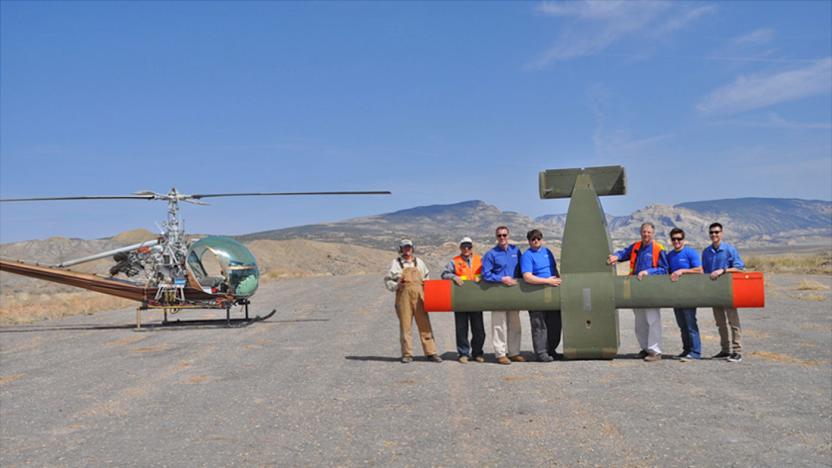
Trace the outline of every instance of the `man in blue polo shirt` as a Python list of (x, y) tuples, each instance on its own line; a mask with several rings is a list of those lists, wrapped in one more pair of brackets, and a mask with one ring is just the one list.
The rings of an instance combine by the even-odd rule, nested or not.
[[(702, 253), (702, 261), (704, 273), (709, 274), (712, 280), (716, 280), (720, 276), (730, 272), (739, 272), (743, 270), (745, 265), (736, 249), (732, 245), (722, 242), (723, 228), (720, 223), (716, 222), (709, 226), (709, 234), (712, 244), (705, 248)], [(721, 351), (713, 359), (726, 359), (731, 362), (742, 362), (741, 329), (738, 313), (736, 308), (713, 307), (714, 318), (719, 329), (721, 345)], [(730, 327), (731, 335), (729, 340), (729, 325)]]
[[(518, 284), (516, 279), (519, 275), (519, 261), (521, 254), (520, 249), (509, 242), (509, 229), (505, 226), (499, 226), (496, 230), (497, 245), (486, 253), (482, 260), (482, 280), (493, 283), (500, 283), (507, 287), (513, 287)], [(520, 355), (521, 335), (521, 324), (518, 310), (511, 310), (507, 311), (491, 311), (492, 329), (492, 341), (497, 362), (506, 365), (511, 364), (512, 361), (521, 362), (526, 360)]]
[[(686, 245), (684, 231), (679, 228), (675, 228), (670, 231), (670, 238), (673, 249), (667, 255), (671, 281), (676, 282), (682, 274), (701, 274), (703, 271), (699, 254), (696, 250)], [(696, 308), (674, 308), (674, 312), (681, 334), (683, 349), (682, 353), (677, 356), (681, 361), (696, 360), (701, 359), (701, 343), (696, 314)]]
[[(639, 280), (648, 275), (667, 274), (668, 266), (667, 258), (662, 245), (653, 240), (655, 226), (649, 222), (645, 222), (640, 227), (641, 240), (629, 246), (610, 255), (607, 260), (609, 265), (630, 260), (630, 275), (634, 275)], [(633, 309), (635, 317), (635, 334), (642, 349), (637, 356), (649, 362), (661, 361), (661, 317), (659, 308), (637, 308)]]
[[(554, 256), (548, 248), (543, 245), (543, 236), (541, 230), (533, 229), (526, 234), (530, 247), (522, 254), (520, 262), (522, 275), (526, 283), (557, 287), (561, 284)], [(562, 324), (560, 311), (533, 311), (529, 310), (533, 346), (538, 362), (551, 362), (560, 356), (555, 351), (560, 342)]]

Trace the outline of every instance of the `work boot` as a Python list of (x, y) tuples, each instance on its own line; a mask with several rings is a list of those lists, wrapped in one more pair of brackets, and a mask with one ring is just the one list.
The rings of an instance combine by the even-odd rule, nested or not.
[(439, 355), (435, 354), (427, 356), (427, 359), (432, 362), (439, 363), (443, 362), (442, 361), (441, 357)]
[(518, 354), (518, 355), (513, 356), (509, 356), (509, 359), (514, 362), (525, 362), (526, 360), (523, 356)]
[(500, 356), (502, 357), (497, 358), (497, 363), (504, 365), (509, 365), (511, 364), (511, 360), (508, 357), (504, 356)]
[(480, 355), (474, 358), (475, 361), (479, 363), (484, 363), (485, 361), (485, 360), (484, 356)]
[(464, 355), (462, 355), (458, 357), (458, 362), (462, 364), (464, 364), (468, 363), (469, 359), (468, 356)]
[(406, 364), (409, 363), (413, 362), (413, 357), (411, 356), (404, 356), (401, 358), (401, 362)]

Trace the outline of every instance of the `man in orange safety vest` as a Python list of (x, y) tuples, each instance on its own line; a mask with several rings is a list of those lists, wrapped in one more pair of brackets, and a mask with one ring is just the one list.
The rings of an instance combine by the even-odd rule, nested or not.
[[(454, 312), (458, 358), (459, 363), (466, 363), (472, 358), (477, 362), (484, 362), (484, 356), (483, 347), (485, 339), (485, 332), (483, 320), (483, 312)], [(473, 240), (469, 237), (465, 237), (459, 242), (460, 255), (454, 257), (441, 274), (441, 279), (452, 280), (460, 286), (466, 281), (480, 282), (482, 266), (481, 257), (473, 253)], [(472, 337), (469, 345), (468, 334), (469, 322), (470, 324)]]

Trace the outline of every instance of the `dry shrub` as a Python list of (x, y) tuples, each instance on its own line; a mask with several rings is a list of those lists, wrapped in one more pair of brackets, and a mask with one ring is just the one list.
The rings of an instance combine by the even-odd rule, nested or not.
[(815, 294), (804, 294), (797, 296), (798, 299), (806, 301), (815, 302), (820, 302), (825, 301), (826, 297), (821, 295)]
[(802, 280), (795, 289), (801, 291), (814, 291), (829, 290), (829, 287), (817, 281), (811, 280)]
[(791, 254), (769, 255), (752, 255), (747, 258), (746, 267), (749, 270), (760, 271), (770, 273), (788, 273), (811, 274), (832, 274), (832, 252), (825, 252), (818, 254)]
[(98, 311), (115, 309), (127, 307), (136, 302), (115, 297), (85, 291), (75, 292), (49, 294), (34, 294), (25, 292), (0, 296), (0, 324), (12, 324), (29, 323), (37, 321), (75, 315), (88, 315)]

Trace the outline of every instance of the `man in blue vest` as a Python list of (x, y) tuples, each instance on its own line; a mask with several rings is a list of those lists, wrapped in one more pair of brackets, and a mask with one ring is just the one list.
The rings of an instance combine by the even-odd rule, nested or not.
[[(670, 238), (673, 249), (667, 255), (671, 274), (670, 278), (673, 282), (677, 281), (682, 274), (699, 274), (703, 272), (699, 253), (691, 247), (685, 245), (685, 232), (679, 228), (675, 228), (670, 231)], [(682, 353), (677, 356), (684, 362), (692, 359), (697, 360), (701, 358), (701, 340), (696, 315), (696, 308), (674, 308), (674, 312), (681, 334), (683, 349)]]
[[(635, 275), (639, 280), (648, 275), (667, 274), (668, 266), (667, 258), (662, 245), (653, 240), (655, 226), (649, 222), (645, 222), (640, 227), (641, 240), (629, 246), (610, 255), (607, 260), (609, 265), (630, 260), (630, 275)], [(659, 308), (649, 308), (639, 309), (633, 309), (635, 317), (635, 333), (641, 348), (638, 356), (648, 362), (660, 361), (661, 357), (661, 317)]]
[[(737, 251), (732, 245), (722, 242), (723, 227), (720, 223), (716, 222), (709, 226), (709, 234), (712, 244), (705, 248), (702, 253), (702, 261), (704, 273), (710, 275), (711, 279), (716, 280), (719, 276), (732, 272), (741, 272), (745, 266)], [(736, 308), (713, 307), (713, 314), (720, 333), (721, 352), (711, 358), (716, 359), (726, 359), (731, 362), (742, 362), (741, 328), (739, 316)], [(729, 325), (731, 334), (729, 341)]]
[[(487, 252), (482, 260), (482, 279), (487, 282), (500, 283), (507, 287), (516, 287), (518, 283), (519, 271), (520, 249), (509, 242), (509, 229), (505, 226), (499, 226), (496, 230), (497, 245)], [(492, 341), (497, 362), (508, 366), (512, 362), (522, 362), (526, 360), (520, 355), (521, 335), (521, 324), (518, 310), (511, 310), (507, 311), (491, 311), (492, 331)]]

